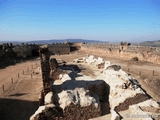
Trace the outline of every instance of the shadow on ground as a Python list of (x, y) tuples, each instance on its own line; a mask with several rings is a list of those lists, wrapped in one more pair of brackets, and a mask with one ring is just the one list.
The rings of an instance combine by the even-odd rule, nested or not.
[(6, 99), (0, 98), (0, 120), (28, 120), (31, 115), (37, 110), (38, 106), (38, 101), (30, 101), (22, 100), (10, 99)]
[(0, 69), (4, 69), (9, 66), (13, 65), (17, 65), (15, 64), (28, 61), (32, 61), (36, 59), (37, 58), (39, 57), (29, 57), (24, 59), (16, 58), (9, 58), (2, 61), (0, 61)]

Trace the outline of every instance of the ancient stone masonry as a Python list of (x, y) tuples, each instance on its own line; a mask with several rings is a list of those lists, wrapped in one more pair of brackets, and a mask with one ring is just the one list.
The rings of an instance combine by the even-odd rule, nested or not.
[(50, 56), (49, 53), (48, 48), (40, 48), (40, 52), (39, 50), (40, 54), (39, 52), (40, 56), (41, 67), (42, 73), (43, 87), (42, 100), (46, 94), (50, 91), (50, 69), (49, 60)]
[(53, 59), (50, 59), (49, 64), (50, 62), (50, 69), (52, 70), (56, 70), (54, 69), (58, 68), (58, 63), (56, 59), (55, 58), (51, 58)]
[(137, 57), (138, 59), (139, 60), (144, 61), (151, 62), (155, 63), (160, 64), (160, 47), (156, 47), (140, 46), (125, 46), (109, 44), (84, 44), (81, 46), (81, 50), (83, 51), (95, 53), (99, 53), (107, 55), (112, 57), (125, 59), (126, 60), (130, 60), (132, 58)]
[[(30, 118), (30, 120), (89, 120), (98, 119), (104, 115), (111, 113), (111, 118), (119, 117), (120, 120), (120, 112), (126, 110), (132, 113), (137, 112), (137, 108), (144, 114), (147, 109), (150, 108), (149, 112), (150, 111), (160, 111), (159, 105), (156, 101), (152, 100), (143, 90), (139, 85), (138, 81), (134, 78), (121, 69), (121, 66), (114, 64), (110, 63), (110, 61), (105, 61), (100, 57), (97, 58), (92, 55), (87, 55), (83, 57), (72, 60), (76, 63), (82, 62), (81, 64), (94, 67), (92, 69), (96, 77), (93, 77), (81, 74), (81, 71), (78, 72), (73, 69), (65, 70), (65, 67), (71, 67), (70, 63), (65, 65), (65, 66), (58, 66), (57, 60), (55, 58), (49, 59), (50, 57), (48, 47), (45, 48), (40, 48), (40, 53), (42, 72), (43, 86), (43, 90), (41, 96), (43, 104), (40, 105), (38, 109)], [(53, 77), (57, 75), (54, 72), (60, 70), (60, 69), (64, 71), (64, 73), (56, 73), (59, 77), (58, 79), (54, 78), (54, 84), (51, 83), (52, 79), (51, 72), (53, 72)], [(79, 77), (74, 77), (78, 73)], [(97, 67), (101, 64), (101, 68)], [(126, 117), (122, 115), (123, 119)], [(151, 105), (155, 106), (151, 108)], [(117, 120), (116, 118), (111, 120)]]
[(50, 66), (50, 78), (52, 82), (59, 78), (59, 74), (62, 72), (58, 69), (57, 70), (58, 66), (58, 63), (56, 59), (55, 58), (51, 58), (49, 62)]
[(70, 45), (66, 44), (62, 44), (58, 43), (60, 44), (54, 44), (50, 45), (49, 43), (48, 48), (53, 54), (69, 54), (70, 52)]

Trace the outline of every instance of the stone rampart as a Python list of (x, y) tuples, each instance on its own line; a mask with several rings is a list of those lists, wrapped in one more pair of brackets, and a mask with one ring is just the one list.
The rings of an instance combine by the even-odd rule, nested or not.
[(70, 52), (70, 45), (66, 44), (56, 43), (58, 44), (56, 44), (52, 43), (54, 44), (50, 44), (49, 43), (48, 48), (53, 54), (69, 54)]
[(160, 47), (156, 47), (140, 46), (124, 46), (108, 44), (84, 44), (81, 46), (81, 50), (84, 51), (92, 53), (105, 54), (107, 56), (116, 58), (120, 58), (125, 60), (129, 60), (134, 57), (138, 57), (139, 60), (144, 61), (151, 62), (155, 63), (160, 64)]

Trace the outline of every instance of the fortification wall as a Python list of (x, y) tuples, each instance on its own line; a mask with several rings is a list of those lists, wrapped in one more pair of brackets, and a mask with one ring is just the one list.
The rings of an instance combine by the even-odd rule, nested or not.
[(121, 45), (104, 44), (84, 44), (81, 46), (81, 50), (84, 51), (92, 53), (105, 54), (107, 56), (113, 57), (116, 58), (120, 58), (125, 60), (129, 60), (134, 57), (138, 57), (139, 60), (144, 61), (151, 62), (155, 63), (160, 64), (160, 47), (150, 47), (146, 46), (148, 47), (142, 46), (127, 46), (129, 47), (123, 46), (123, 49)]
[(56, 44), (48, 45), (49, 50), (53, 53), (56, 54), (58, 53), (63, 54), (69, 54), (70, 52), (70, 46), (67, 44), (61, 44), (60, 43)]
[(76, 46), (80, 46), (84, 43), (80, 42), (72, 42), (72, 45)]

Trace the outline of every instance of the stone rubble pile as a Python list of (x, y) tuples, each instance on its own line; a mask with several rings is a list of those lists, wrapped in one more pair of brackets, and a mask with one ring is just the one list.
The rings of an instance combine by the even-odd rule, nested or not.
[(86, 63), (90, 65), (96, 65), (98, 68), (99, 65), (103, 65), (103, 68), (105, 66), (106, 67), (110, 65), (111, 65), (109, 61), (104, 61), (103, 58), (99, 57), (96, 59), (93, 55), (89, 55), (87, 54), (86, 56), (81, 58), (75, 59), (74, 58), (73, 62), (78, 63)]

